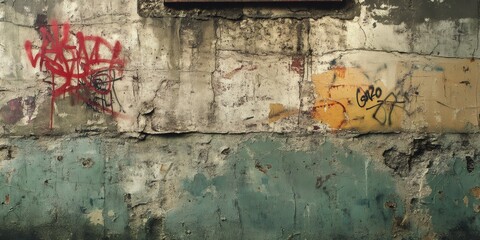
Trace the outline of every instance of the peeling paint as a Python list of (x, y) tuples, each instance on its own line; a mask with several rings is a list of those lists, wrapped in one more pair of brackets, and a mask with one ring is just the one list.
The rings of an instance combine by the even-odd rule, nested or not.
[(282, 104), (274, 103), (275, 104), (270, 104), (270, 109), (268, 117), (270, 123), (275, 122), (284, 118), (286, 118), (297, 114), (299, 110), (287, 109)]

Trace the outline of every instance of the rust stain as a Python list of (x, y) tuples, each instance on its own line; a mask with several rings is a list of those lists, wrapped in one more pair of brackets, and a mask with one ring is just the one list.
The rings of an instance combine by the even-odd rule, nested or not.
[(265, 174), (267, 174), (268, 170), (272, 168), (272, 165), (271, 164), (267, 164), (264, 166), (263, 166), (258, 162), (255, 163), (255, 168), (259, 170), (261, 172)]
[(335, 84), (337, 85), (331, 85), (330, 88), (331, 89), (341, 88), (352, 87), (345, 84)]
[(8, 193), (5, 197), (5, 204), (8, 205), (10, 204), (10, 197)]
[(392, 201), (389, 201), (385, 202), (385, 208), (395, 209), (397, 206), (398, 205), (394, 202)]
[(480, 187), (476, 186), (478, 187), (475, 187), (471, 189), (470, 190), (470, 194), (477, 199), (480, 200)]
[(335, 74), (336, 77), (344, 79), (346, 75), (346, 69), (347, 71), (346, 67), (342, 66), (338, 66), (334, 68)]
[(246, 66), (244, 65), (239, 66), (241, 67), (236, 68), (229, 72), (224, 75), (223, 77), (227, 79), (231, 79), (233, 76), (239, 72), (244, 69), (248, 71), (252, 71), (257, 69), (257, 66), (253, 65)]
[(291, 116), (297, 114), (298, 112), (298, 110), (294, 109), (288, 109), (282, 104), (277, 103), (274, 103), (270, 104), (270, 109), (268, 117), (269, 123), (272, 123)]
[(317, 189), (321, 188), (325, 182), (327, 182), (332, 176), (336, 176), (336, 174), (334, 173), (332, 174), (328, 174), (330, 175), (325, 176), (325, 178), (321, 176), (317, 178), (315, 186)]
[(301, 76), (303, 76), (304, 72), (304, 66), (305, 60), (304, 56), (294, 56), (293, 58), (292, 56), (292, 61), (290, 65), (290, 70), (295, 72), (299, 74)]
[(241, 66), (237, 68), (236, 68), (228, 73), (224, 75), (224, 78), (230, 79), (238, 72), (243, 69), (244, 65)]

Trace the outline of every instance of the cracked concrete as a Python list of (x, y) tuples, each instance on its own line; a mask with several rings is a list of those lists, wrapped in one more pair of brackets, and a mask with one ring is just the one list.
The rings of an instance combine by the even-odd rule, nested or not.
[[(0, 173), (0, 238), (19, 239), (312, 239), (479, 239), (478, 214), (480, 204), (478, 195), (479, 153), (479, 66), (480, 8), (477, 0), (409, 1), (346, 0), (340, 3), (297, 4), (165, 5), (162, 0), (50, 1), (0, 0)], [(25, 42), (31, 40), (33, 56), (42, 50), (43, 34), (53, 31), (52, 20), (70, 25), (70, 50), (61, 49), (57, 54), (80, 48), (81, 36), (100, 41), (98, 53), (111, 63), (104, 74), (92, 64), (93, 73), (85, 77), (58, 74), (59, 68), (51, 67), (49, 55), (39, 55), (45, 64), (35, 64), (28, 58)], [(79, 54), (82, 58), (74, 73), (87, 69), (87, 60), (96, 59)], [(64, 83), (71, 89), (51, 98)], [(119, 41), (121, 48), (104, 47)], [(95, 52), (93, 45), (86, 44), (86, 50)]]

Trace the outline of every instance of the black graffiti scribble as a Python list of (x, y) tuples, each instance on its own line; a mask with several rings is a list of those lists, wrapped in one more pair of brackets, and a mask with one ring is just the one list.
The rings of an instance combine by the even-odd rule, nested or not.
[(379, 124), (384, 125), (388, 124), (389, 126), (392, 125), (392, 120), (391, 116), (395, 107), (398, 107), (404, 109), (404, 107), (399, 105), (399, 104), (403, 104), (406, 102), (404, 101), (399, 101), (396, 95), (392, 92), (386, 96), (383, 100), (377, 100), (377, 104), (373, 106), (366, 108), (366, 110), (375, 109), (374, 114), (373, 112), (372, 118), (376, 120)]
[[(113, 108), (113, 103), (112, 99), (115, 99), (120, 108), (119, 112), (124, 112), (123, 107), (120, 103), (115, 89), (115, 82), (122, 80), (123, 76), (118, 74), (116, 70), (103, 70), (96, 73), (88, 77), (94, 89), (99, 92), (108, 92), (108, 94), (99, 94), (96, 92), (85, 92), (84, 95), (89, 100), (84, 102), (91, 108), (98, 111), (98, 105), (102, 107), (99, 109), (108, 109)], [(111, 91), (108, 91), (110, 87)], [(93, 102), (94, 104), (89, 104)], [(111, 86), (108, 85), (111, 84)]]
[(357, 88), (356, 95), (357, 105), (362, 108), (366, 106), (368, 102), (373, 102), (376, 98), (378, 103), (365, 109), (368, 110), (374, 109), (372, 117), (374, 119), (381, 125), (392, 125), (392, 118), (391, 118), (394, 108), (397, 107), (404, 109), (404, 107), (399, 105), (405, 103), (405, 101), (399, 101), (397, 95), (392, 92), (388, 94), (385, 98), (381, 99), (382, 95), (382, 89), (379, 87), (375, 87), (372, 85), (370, 85), (367, 90), (363, 90), (363, 88), (359, 87)]
[(369, 101), (373, 101), (376, 97), (377, 99), (380, 98), (382, 95), (382, 89), (379, 87), (376, 88), (372, 85), (370, 85), (367, 90), (363, 90), (361, 87), (357, 88), (356, 95), (356, 97), (357, 105), (364, 108)]

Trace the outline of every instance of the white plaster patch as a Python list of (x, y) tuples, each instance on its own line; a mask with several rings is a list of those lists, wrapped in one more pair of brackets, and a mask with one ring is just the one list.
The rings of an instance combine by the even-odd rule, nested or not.
[(385, 17), (390, 15), (392, 9), (397, 9), (398, 7), (399, 6), (394, 6), (383, 4), (379, 7), (381, 8), (373, 9), (372, 11), (373, 15), (378, 16), (383, 16)]
[(90, 223), (92, 223), (94, 225), (99, 225), (104, 226), (104, 224), (103, 211), (100, 209), (96, 209), (87, 214), (87, 218), (89, 219)]
[(81, 16), (81, 14), (78, 14), (78, 3), (74, 1), (64, 1), (63, 4), (63, 11), (65, 15), (71, 21)]
[(4, 21), (5, 19), (5, 6), (3, 5), (4, 6), (0, 6), (0, 21)]
[(145, 178), (146, 180), (145, 172), (143, 169), (139, 169), (137, 168), (135, 172), (131, 170), (126, 174), (129, 178), (127, 182), (126, 180), (123, 186), (125, 192), (133, 194), (144, 191), (145, 189)]
[(68, 117), (70, 115), (67, 113), (61, 112), (63, 113), (58, 113), (57, 115), (62, 118)]

